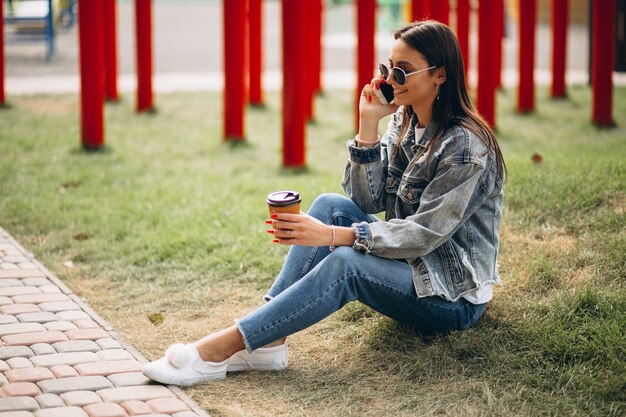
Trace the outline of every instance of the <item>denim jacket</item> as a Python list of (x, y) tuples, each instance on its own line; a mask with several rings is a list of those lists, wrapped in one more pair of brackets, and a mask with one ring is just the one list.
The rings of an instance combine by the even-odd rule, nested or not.
[(391, 118), (387, 131), (378, 145), (370, 148), (358, 148), (353, 140), (348, 141), (349, 159), (346, 165), (342, 182), (343, 189), (362, 210), (370, 214), (385, 212), (385, 222), (357, 223), (352, 225), (357, 237), (353, 249), (385, 258), (405, 259), (412, 268), (414, 285), (418, 296), (423, 297), (436, 295), (452, 301), (477, 288), (498, 282), (497, 259), (499, 244), (499, 229), (502, 209), (504, 167), (497, 165), (494, 151), (487, 152), (487, 148), (475, 134), (458, 125), (446, 131), (434, 149), (428, 149), (427, 144), (433, 137), (436, 126), (432, 122), (416, 144), (414, 130), (418, 120), (415, 114), (403, 138), (399, 138), (403, 113), (402, 106)]

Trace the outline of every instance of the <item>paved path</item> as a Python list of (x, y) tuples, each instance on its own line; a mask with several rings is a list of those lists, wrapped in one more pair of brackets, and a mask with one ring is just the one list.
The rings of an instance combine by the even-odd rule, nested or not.
[(178, 388), (154, 384), (141, 373), (142, 365), (146, 360), (126, 342), (101, 318), (4, 230), (0, 229), (0, 417), (125, 417), (139, 415), (186, 417), (209, 417), (206, 413)]

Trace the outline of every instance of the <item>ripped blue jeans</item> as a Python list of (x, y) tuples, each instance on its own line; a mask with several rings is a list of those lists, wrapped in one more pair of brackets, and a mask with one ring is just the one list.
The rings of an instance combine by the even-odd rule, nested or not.
[[(477, 322), (485, 311), (487, 304), (475, 305), (462, 298), (453, 303), (437, 296), (418, 298), (415, 292), (410, 265), (402, 260), (387, 259), (358, 252), (347, 246), (338, 247), (331, 253), (327, 247), (292, 246), (280, 273), (265, 297), (267, 303), (236, 322), (247, 349), (251, 351), (304, 329), (320, 321), (352, 301), (360, 301), (378, 312), (425, 334), (442, 333), (469, 328)], [(354, 223), (379, 221), (375, 216), (366, 214), (351, 200), (338, 194), (323, 194), (314, 201), (308, 213), (326, 224), (349, 227)]]

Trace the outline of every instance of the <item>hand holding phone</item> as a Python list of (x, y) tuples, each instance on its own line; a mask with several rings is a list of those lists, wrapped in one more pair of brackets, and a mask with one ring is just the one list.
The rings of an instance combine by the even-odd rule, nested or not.
[(379, 99), (382, 105), (392, 104), (394, 99), (393, 87), (386, 83), (382, 82), (378, 85), (380, 89), (374, 89), (374, 92)]

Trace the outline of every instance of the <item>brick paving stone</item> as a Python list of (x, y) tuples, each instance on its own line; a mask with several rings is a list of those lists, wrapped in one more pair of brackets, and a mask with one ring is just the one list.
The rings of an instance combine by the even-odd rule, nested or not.
[(61, 394), (60, 396), (67, 406), (73, 406), (82, 407), (91, 404), (102, 403), (101, 399), (95, 392), (91, 391), (81, 391), (72, 391)]
[(29, 358), (35, 355), (29, 347), (23, 346), (11, 346), (9, 347), (0, 347), (0, 360), (4, 360), (16, 357), (24, 357)]
[(56, 313), (57, 317), (62, 321), (72, 321), (80, 319), (89, 318), (88, 314), (81, 310), (71, 310), (67, 311), (63, 311)]
[(16, 345), (24, 345), (28, 346), (32, 345), (36, 343), (52, 343), (67, 340), (67, 338), (64, 333), (59, 332), (55, 331), (49, 331), (45, 332), (39, 332), (16, 334), (8, 335), (1, 338), (6, 344), (11, 346)]
[(16, 369), (5, 372), (5, 376), (9, 382), (13, 383), (18, 382), (37, 382), (43, 380), (50, 379), (54, 379), (55, 377), (53, 373), (50, 369), (46, 368), (24, 368), (20, 369)]
[(5, 397), (34, 397), (42, 394), (40, 388), (35, 384), (31, 382), (17, 382), (15, 383), (10, 383), (3, 386), (0, 390), (0, 396)]
[[(0, 305), (2, 305), (13, 304), (13, 300), (12, 302), (11, 298), (5, 296), (1, 296), (3, 297), (0, 297)], [(2, 281), (1, 279), (0, 282)]]
[(15, 316), (11, 315), (0, 315), (0, 324), (7, 324), (18, 323), (18, 319)]
[(85, 363), (99, 361), (99, 358), (92, 352), (73, 352), (69, 353), (60, 353), (47, 355), (35, 356), (29, 359), (37, 366), (44, 367), (51, 367), (57, 365), (68, 365), (73, 366), (81, 363)]
[[(97, 352), (101, 349), (94, 341), (90, 340), (71, 340), (69, 341), (59, 342), (52, 345), (58, 353), (75, 352), (85, 351), (88, 352)], [(101, 359), (100, 355), (98, 355)]]
[(112, 383), (106, 378), (102, 376), (88, 376), (84, 377), (73, 377), (42, 381), (37, 383), (43, 392), (46, 393), (61, 394), (65, 392), (80, 390), (93, 391), (112, 389)]
[(30, 294), (28, 295), (15, 296), (11, 299), (16, 303), (29, 303), (36, 304), (57, 302), (70, 301), (70, 299), (67, 295), (63, 294)]
[(32, 270), (36, 270), (37, 268), (38, 267), (34, 264), (30, 262), (22, 262), (17, 264), (20, 269), (25, 270), (25, 269)]
[(189, 407), (183, 402), (177, 398), (160, 398), (147, 401), (146, 403), (151, 409), (153, 413), (172, 414), (177, 412), (188, 411)]
[(35, 415), (30, 412), (26, 411), (13, 411), (9, 412), (0, 412), (0, 417), (35, 417), (33, 416)]
[(11, 369), (7, 363), (3, 360), (0, 360), (0, 372), (2, 373), (10, 370)]
[(34, 398), (30, 397), (12, 397), (8, 398), (0, 398), (0, 412), (15, 411), (31, 411), (38, 410), (39, 406), (37, 402)]
[(7, 278), (22, 278), (41, 277), (45, 277), (44, 273), (38, 270), (23, 270), (18, 269), (14, 270), (0, 270), (0, 279)]
[(77, 407), (60, 407), (58, 408), (54, 408), (39, 410), (34, 413), (34, 417), (88, 417), (87, 413), (81, 408)]
[(37, 312), (41, 311), (37, 305), (33, 304), (14, 304), (10, 305), (0, 306), (0, 313), (5, 314), (10, 314), (15, 315), (25, 313), (33, 312)]
[(89, 329), (100, 328), (100, 326), (94, 321), (90, 319), (81, 319), (74, 321), (74, 323), (79, 329)]
[(8, 324), (0, 325), (0, 336), (10, 335), (14, 334), (36, 332), (41, 332), (46, 331), (45, 327), (38, 323), (19, 323), (17, 324)]
[(13, 263), (15, 264), (23, 262), (27, 262), (28, 260), (27, 258), (21, 255), (15, 255), (13, 256), (5, 256), (3, 260), (4, 262)]
[(61, 291), (57, 286), (53, 285), (43, 285), (39, 287), (39, 288), (42, 293), (47, 294), (61, 293)]
[(10, 279), (6, 279), (0, 280), (0, 287), (10, 287), (15, 286), (13, 287), (23, 286), (23, 284), (21, 280), (16, 278), (12, 278)]
[(46, 408), (61, 407), (65, 406), (65, 402), (58, 395), (54, 394), (43, 394), (36, 397), (35, 398), (41, 408)]
[(96, 392), (105, 402), (114, 402), (118, 403), (133, 400), (147, 401), (152, 399), (161, 398), (168, 398), (175, 397), (175, 394), (170, 390), (164, 386), (158, 385), (144, 385), (146, 386), (134, 387), (125, 387), (104, 389)]
[(58, 312), (73, 310), (81, 310), (79, 305), (72, 301), (62, 301), (58, 302), (47, 302), (39, 304), (39, 308), (43, 311)]
[(54, 321), (52, 322), (44, 323), (44, 325), (48, 331), (58, 331), (63, 332), (77, 329), (76, 325), (68, 321)]
[(22, 357), (13, 357), (15, 358), (10, 358), (6, 360), (7, 364), (13, 369), (19, 369), (32, 368), (34, 367), (32, 363), (29, 359)]
[(52, 285), (51, 281), (49, 279), (45, 278), (26, 278), (22, 279), (22, 285), (33, 286)]
[(121, 344), (117, 341), (116, 340), (109, 337), (104, 338), (94, 341), (98, 344), (102, 350), (122, 348)]
[(103, 350), (96, 353), (99, 358), (103, 361), (129, 360), (135, 359), (128, 351), (121, 349), (109, 349), (107, 350)]
[(31, 312), (29, 313), (23, 313), (16, 316), (19, 321), (23, 323), (35, 322), (39, 323), (43, 323), (52, 321), (56, 321), (58, 319), (54, 313), (46, 312)]
[(178, 413), (172, 415), (172, 417), (197, 417), (199, 416), (195, 413), (190, 411), (187, 411)]
[(64, 332), (68, 339), (73, 340), (95, 340), (107, 337), (109, 333), (103, 329), (83, 329), (73, 330)]
[(0, 269), (5, 270), (15, 270), (20, 268), (16, 265), (11, 263), (5, 262), (4, 262), (0, 264)]
[(131, 416), (143, 414), (149, 414), (153, 412), (148, 405), (144, 402), (136, 400), (129, 400), (131, 401), (126, 401), (120, 404), (127, 412)]
[(5, 385), (8, 384), (8, 380), (6, 378), (3, 374), (0, 374), (0, 387)]
[[(31, 294), (36, 294), (41, 293), (38, 287), (22, 286), (15, 286), (13, 287), (0, 287), (0, 296), (5, 296), (10, 297), (18, 295)], [(0, 271), (1, 272), (5, 272), (7, 271)]]
[(50, 369), (56, 377), (57, 378), (77, 377), (79, 376), (77, 371), (71, 366), (67, 365), (55, 365), (50, 368)]
[(118, 360), (114, 361), (102, 361), (90, 363), (84, 363), (76, 365), (75, 368), (81, 376), (97, 375), (101, 375), (105, 376), (118, 373), (138, 372), (143, 369), (143, 365), (139, 362), (135, 360)]
[(32, 351), (38, 356), (42, 355), (51, 354), (57, 353), (55, 349), (50, 344), (44, 343), (39, 343), (30, 346)]
[(109, 375), (108, 378), (113, 384), (116, 387), (136, 386), (152, 384), (152, 380), (148, 378), (141, 372), (132, 372), (130, 373), (122, 373)]
[(91, 417), (128, 417), (128, 415), (124, 408), (118, 404), (112, 403), (102, 403), (100, 404), (94, 404), (86, 406), (83, 408), (87, 413)]

